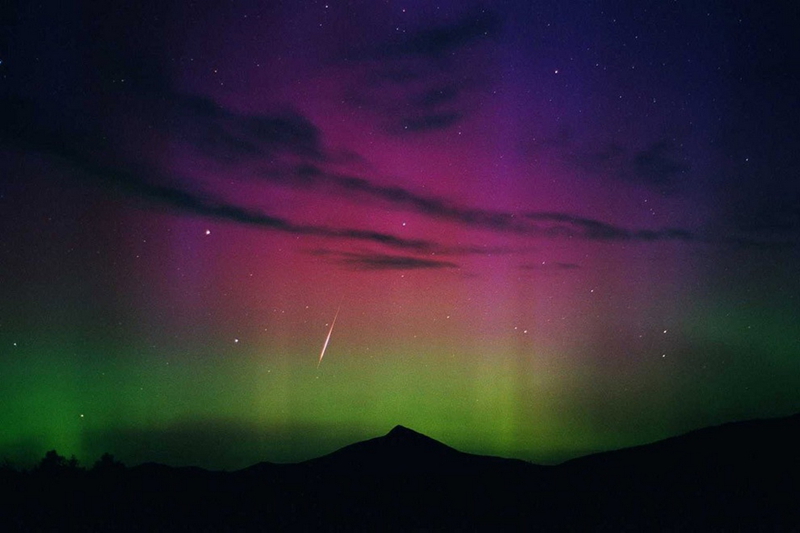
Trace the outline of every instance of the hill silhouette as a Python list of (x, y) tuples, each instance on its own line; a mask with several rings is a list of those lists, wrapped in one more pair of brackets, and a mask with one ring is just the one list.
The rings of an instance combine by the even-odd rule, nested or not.
[(63, 467), (21, 472), (5, 469), (0, 472), (0, 486), (7, 495), (0, 506), (0, 526), (4, 531), (35, 530), (147, 531), (164, 530), (487, 530), (610, 530), (800, 530), (800, 460), (800, 415), (785, 418), (734, 423), (700, 430), (647, 445), (579, 458), (557, 466), (539, 466), (523, 461), (464, 453), (400, 425), (386, 435), (352, 444), (322, 457), (295, 464), (260, 463), (236, 472), (216, 472), (194, 467), (175, 468), (153, 462), (126, 469), (107, 456), (88, 472), (52, 453), (47, 460)]

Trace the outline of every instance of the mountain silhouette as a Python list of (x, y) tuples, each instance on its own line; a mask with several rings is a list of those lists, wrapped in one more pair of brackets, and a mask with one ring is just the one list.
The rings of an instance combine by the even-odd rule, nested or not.
[[(735, 422), (697, 430), (650, 444), (596, 454), (574, 459), (558, 466), (557, 484), (570, 483), (580, 487), (580, 498), (591, 508), (605, 510), (597, 513), (596, 520), (612, 520), (610, 515), (634, 517), (643, 525), (657, 521), (665, 526), (672, 523), (677, 530), (690, 525), (696, 530), (735, 530), (746, 531), (783, 529), (800, 530), (800, 428), (800, 414), (778, 419)], [(666, 513), (667, 508), (679, 510), (673, 514)]]
[(398, 424), (386, 435), (346, 446), (330, 454), (301, 463), (308, 468), (319, 470), (341, 470), (359, 474), (367, 474), (378, 471), (386, 475), (408, 475), (413, 472), (423, 472), (427, 475), (463, 475), (464, 469), (499, 468), (504, 464), (513, 465), (514, 468), (535, 469), (536, 465), (520, 460), (477, 455), (461, 452), (436, 440)]
[(696, 431), (643, 446), (596, 454), (553, 466), (539, 466), (523, 461), (465, 453), (399, 425), (385, 435), (349, 445), (324, 456), (295, 464), (260, 463), (235, 472), (214, 472), (195, 467), (176, 468), (153, 463), (107, 471), (2, 471), (0, 487), (8, 495), (0, 506), (0, 526), (4, 530), (91, 530), (95, 531), (210, 530), (391, 530), (485, 531), (509, 530), (652, 531), (763, 530), (800, 530), (800, 460), (800, 414), (786, 418), (732, 423)]
[(320, 464), (344, 461), (354, 461), (358, 463), (372, 463), (386, 465), (400, 465), (407, 467), (418, 464), (452, 460), (452, 458), (462, 455), (458, 451), (440, 442), (398, 424), (386, 435), (346, 446), (330, 454), (307, 462), (311, 464)]

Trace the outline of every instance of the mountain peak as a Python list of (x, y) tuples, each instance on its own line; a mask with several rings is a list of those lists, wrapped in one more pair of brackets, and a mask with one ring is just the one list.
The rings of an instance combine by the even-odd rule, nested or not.
[(435, 451), (440, 453), (444, 451), (450, 452), (455, 450), (444, 444), (432, 438), (401, 425), (397, 425), (388, 433), (383, 437), (375, 440), (384, 442), (393, 449), (403, 449), (407, 452), (411, 450), (421, 451), (425, 450), (426, 452)]
[(400, 425), (396, 425), (389, 433), (387, 433), (386, 437), (399, 438), (417, 437), (421, 437), (425, 435), (423, 435), (408, 428), (404, 426)]

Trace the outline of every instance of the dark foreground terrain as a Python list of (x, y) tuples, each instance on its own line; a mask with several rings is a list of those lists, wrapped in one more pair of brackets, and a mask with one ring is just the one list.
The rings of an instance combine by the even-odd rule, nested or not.
[(800, 531), (800, 414), (787, 418), (734, 423), (698, 431), (645, 446), (598, 454), (547, 467), (521, 461), (465, 454), (399, 425), (385, 436), (353, 444), (324, 457), (297, 464), (261, 463), (235, 473), (147, 464), (129, 468), (114, 463), (87, 471), (71, 468), (40, 468), (25, 473), (3, 468), (0, 480), (0, 531), (27, 530), (137, 531), (346, 530), (495, 530), (783, 531)]

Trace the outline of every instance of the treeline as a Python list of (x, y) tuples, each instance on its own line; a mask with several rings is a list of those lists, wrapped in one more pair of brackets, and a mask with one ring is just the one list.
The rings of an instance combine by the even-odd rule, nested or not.
[(22, 473), (48, 475), (66, 475), (89, 472), (94, 473), (105, 473), (122, 471), (126, 468), (124, 464), (109, 453), (105, 453), (95, 462), (91, 468), (87, 468), (80, 464), (79, 460), (73, 455), (69, 458), (61, 455), (54, 449), (46, 452), (43, 458), (33, 467), (27, 470), (16, 467), (12, 462), (7, 459), (0, 464), (0, 472), (9, 473)]

